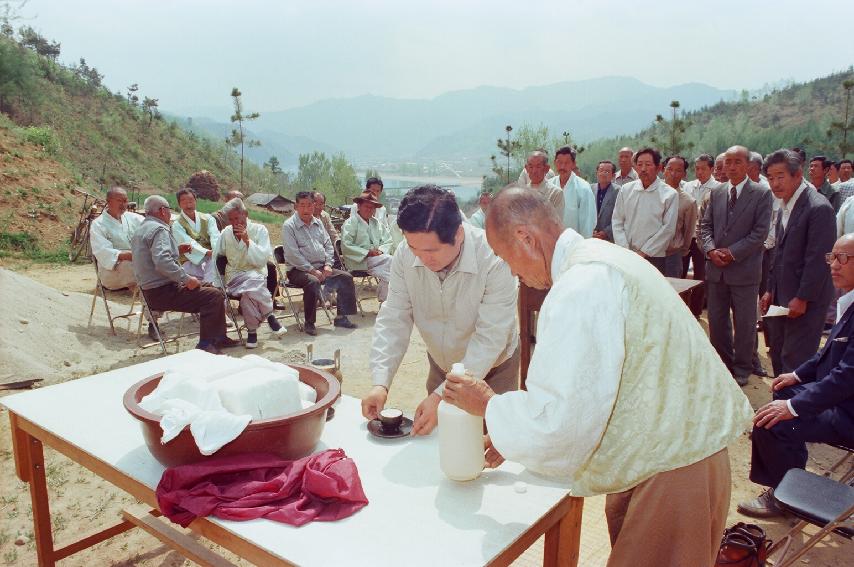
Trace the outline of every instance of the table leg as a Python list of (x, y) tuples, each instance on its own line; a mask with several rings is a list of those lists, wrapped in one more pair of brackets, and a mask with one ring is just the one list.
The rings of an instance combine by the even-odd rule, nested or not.
[(570, 507), (562, 519), (545, 533), (543, 567), (576, 567), (579, 559), (580, 535), (584, 498), (574, 497), (570, 499)]
[(34, 528), (34, 535), (39, 567), (51, 567), (55, 565), (54, 543), (52, 537), (52, 531), (45, 471), (43, 447), (41, 442), (16, 426), (16, 419), (12, 420), (13, 437), (17, 440), (15, 457), (19, 467), (19, 475), (26, 474), (22, 479), (29, 483), (32, 507)]

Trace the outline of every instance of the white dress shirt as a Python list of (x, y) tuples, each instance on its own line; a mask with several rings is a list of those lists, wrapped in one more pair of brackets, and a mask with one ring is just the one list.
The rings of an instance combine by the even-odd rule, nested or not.
[(131, 212), (124, 212), (118, 221), (105, 210), (90, 224), (90, 242), (91, 248), (100, 268), (110, 270), (114, 268), (118, 260), (118, 256), (121, 252), (130, 251), (131, 247), (130, 241), (135, 231), (142, 223), (144, 216)]
[(803, 192), (808, 187), (807, 183), (803, 182), (802, 183), (787, 203), (783, 202), (781, 209), (781, 221), (783, 229), (786, 229), (792, 211), (797, 201)]
[[(551, 265), (553, 285), (542, 306), (537, 325), (537, 345), (527, 373), (526, 391), (511, 392), (492, 397), (488, 403), (485, 416), (493, 443), (500, 454), (508, 460), (536, 465), (535, 470), (559, 473), (568, 477), (587, 461), (601, 439), (617, 397), (625, 356), (625, 322), (629, 308), (626, 288), (622, 275), (610, 266), (595, 263), (579, 264), (560, 274), (565, 256), (583, 238), (572, 230), (566, 230), (558, 239)], [(644, 340), (637, 336), (628, 340)]]
[(715, 178), (711, 177), (704, 183), (700, 182), (700, 180), (696, 179), (685, 184), (683, 188), (685, 192), (695, 200), (697, 204), (698, 210), (707, 194), (714, 188), (722, 185), (713, 179)]
[(854, 232), (854, 196), (845, 199), (836, 216), (837, 220), (837, 238), (841, 237), (842, 235)]
[[(199, 265), (206, 257), (208, 250), (190, 236), (185, 229), (179, 220), (175, 220), (172, 224), (172, 232), (177, 244), (190, 243), (192, 247), (190, 253), (184, 255), (192, 264)], [(195, 216), (195, 220), (191, 219), (182, 211), (177, 219), (182, 219), (198, 234), (201, 229), (202, 218), (207, 216), (207, 222), (208, 234), (211, 246), (211, 251), (216, 249), (220, 234), (215, 219), (209, 215), (196, 211)]]
[[(392, 262), (388, 298), (382, 305), (375, 322), (370, 361), (373, 384), (389, 387), (408, 347), (413, 325), (417, 327), (426, 345), (429, 355), (440, 368), (450, 370), (452, 363), (461, 362), (475, 378), (482, 379), (494, 367), (504, 362), (513, 355), (518, 346), (517, 309), (517, 283), (506, 263), (495, 255), (486, 240), (484, 231), (463, 223), (464, 241), (458, 259), (442, 279), (419, 260), (404, 241), (398, 248)], [(444, 384), (435, 391), (441, 395)]]
[(665, 257), (668, 244), (675, 235), (678, 219), (678, 194), (661, 179), (656, 179), (646, 190), (640, 180), (629, 183), (620, 188), (615, 204), (612, 220), (612, 228), (616, 244), (634, 251), (640, 251), (651, 257)]

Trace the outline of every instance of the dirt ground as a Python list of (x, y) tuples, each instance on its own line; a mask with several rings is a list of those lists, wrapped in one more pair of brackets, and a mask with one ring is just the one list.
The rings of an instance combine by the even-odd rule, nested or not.
[[(145, 361), (160, 355), (159, 350), (138, 348), (135, 343), (136, 322), (129, 333), (126, 325), (118, 324), (116, 337), (111, 334), (105, 318), (103, 305), (97, 303), (92, 327), (87, 326), (95, 277), (91, 266), (41, 266), (13, 265), (16, 273), (0, 271), (0, 377), (2, 382), (26, 378), (44, 378), (44, 384), (56, 383)], [(46, 449), (46, 473), (51, 496), (54, 536), (58, 546), (114, 523), (122, 508), (134, 503), (133, 499), (59, 454)], [(341, 348), (344, 393), (361, 398), (370, 388), (368, 355), (377, 303), (371, 298), (363, 302), (366, 314), (352, 318), (360, 327), (352, 331), (336, 330), (318, 313), (318, 337), (311, 338), (299, 332), (292, 318), (284, 321), (290, 332), (278, 342), (260, 333), (260, 346), (253, 352), (277, 361), (302, 361), (306, 345), (313, 342), (315, 356), (331, 356), (335, 348)], [(0, 565), (32, 565), (36, 564), (28, 486), (15, 477), (8, 418), (2, 409), (0, 418)], [(132, 530), (63, 560), (62, 566), (139, 565), (166, 567), (193, 564), (140, 530)], [(415, 331), (388, 401), (411, 414), (423, 396), (427, 367), (424, 344)], [(607, 555), (607, 530), (602, 520), (602, 498), (586, 502), (580, 565), (603, 565)], [(729, 524), (746, 520), (735, 511), (736, 502), (757, 495), (757, 487), (747, 480), (750, 458), (750, 443), (746, 433), (730, 447), (733, 479)], [(814, 566), (840, 567), (851, 564), (850, 553), (839, 539), (829, 539), (813, 551), (804, 562)], [(807, 469), (823, 473), (839, 456), (837, 451), (823, 446), (812, 446)], [(755, 407), (769, 400), (768, 380), (753, 376), (744, 390)], [(792, 520), (778, 519), (757, 522), (775, 539), (788, 528)], [(34, 291), (55, 303), (39, 309), (8, 292), (11, 288), (17, 295)], [(521, 557), (518, 565), (540, 564), (543, 550), (540, 544)], [(192, 349), (195, 339), (183, 339), (180, 350)], [(248, 564), (225, 551), (224, 555), (238, 564)], [(247, 352), (240, 348), (231, 350), (237, 356)], [(34, 284), (15, 274), (33, 278)]]

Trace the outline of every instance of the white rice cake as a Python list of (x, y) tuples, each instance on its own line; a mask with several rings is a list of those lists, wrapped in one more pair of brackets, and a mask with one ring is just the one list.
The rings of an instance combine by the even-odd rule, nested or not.
[(298, 380), (269, 368), (256, 367), (238, 372), (213, 383), (224, 408), (231, 413), (237, 415), (251, 415), (253, 420), (267, 419), (301, 411), (302, 406)]

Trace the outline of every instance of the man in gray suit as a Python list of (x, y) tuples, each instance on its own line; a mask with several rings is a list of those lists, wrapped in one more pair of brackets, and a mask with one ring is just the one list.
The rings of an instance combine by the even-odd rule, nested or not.
[(827, 308), (833, 296), (833, 286), (824, 254), (831, 252), (836, 237), (834, 208), (822, 194), (809, 188), (803, 177), (803, 162), (798, 154), (790, 150), (781, 149), (769, 155), (764, 162), (764, 170), (774, 195), (783, 201), (776, 225), (776, 249), (769, 275), (768, 290), (761, 298), (761, 309), (764, 314), (772, 304), (789, 309), (788, 316), (768, 317), (764, 319), (769, 338), (774, 375), (792, 372), (815, 354), (818, 348)]
[[(740, 386), (746, 385), (752, 369), (752, 355), (756, 338), (756, 302), (761, 276), (761, 266), (765, 240), (769, 231), (772, 197), (768, 189), (751, 182), (746, 175), (750, 156), (749, 151), (744, 146), (734, 146), (725, 151), (724, 162), (728, 182), (710, 191), (710, 200), (700, 224), (700, 237), (702, 249), (706, 258), (706, 281), (708, 297), (708, 316), (710, 341)], [(729, 319), (732, 310), (732, 325)]]
[(595, 198), (597, 214), (597, 220), (595, 228), (592, 235), (593, 237), (613, 242), (612, 219), (614, 207), (619, 189), (613, 182), (617, 169), (615, 164), (609, 160), (599, 161), (597, 168), (597, 184), (593, 188)]

